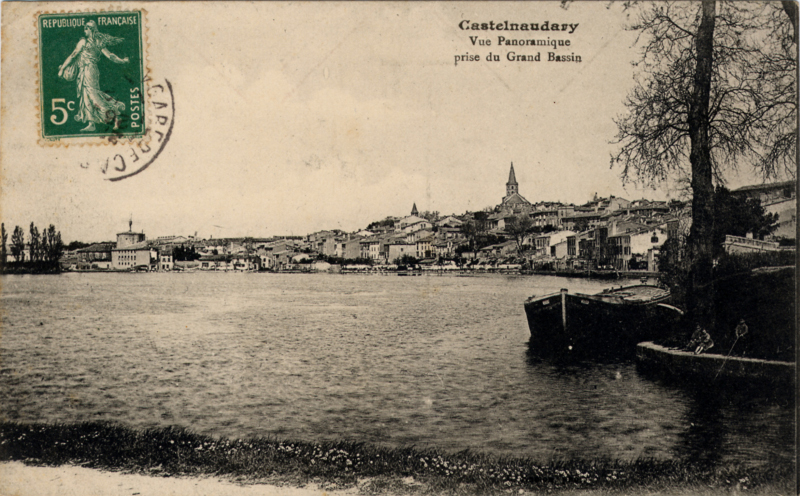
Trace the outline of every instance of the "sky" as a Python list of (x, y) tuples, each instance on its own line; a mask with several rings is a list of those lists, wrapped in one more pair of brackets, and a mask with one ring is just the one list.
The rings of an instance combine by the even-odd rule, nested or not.
[[(35, 13), (57, 4), (4, 3), (3, 30), (0, 214), (6, 227), (55, 224), (65, 241), (110, 241), (133, 220), (133, 229), (153, 238), (168, 235), (215, 237), (301, 235), (323, 229), (353, 231), (388, 216), (408, 216), (414, 202), (419, 209), (457, 214), (499, 204), (513, 162), (521, 194), (530, 201), (559, 201), (581, 205), (596, 195), (664, 200), (677, 195), (666, 187), (650, 190), (623, 183), (610, 162), (616, 128), (613, 119), (625, 111), (622, 103), (631, 87), (638, 50), (634, 33), (623, 29), (631, 22), (618, 4), (573, 2), (566, 11), (558, 2), (372, 3), (121, 2), (121, 8), (146, 7), (148, 66), (154, 80), (168, 79), (174, 88), (175, 119), (172, 137), (153, 165), (136, 176), (112, 183), (96, 166), (80, 167), (108, 156), (114, 146), (43, 146), (39, 143)], [(461, 30), (458, 24), (465, 20), (473, 22), (560, 23), (579, 24), (572, 32), (514, 32)], [(514, 39), (569, 39), (571, 46), (558, 48), (497, 46), (498, 36)], [(511, 62), (506, 57), (509, 53), (579, 55), (582, 62)], [(481, 61), (455, 63), (455, 55), (481, 54)], [(469, 36), (491, 41), (491, 46), (473, 44)], [(485, 62), (488, 53), (501, 56), (499, 61)], [(734, 178), (733, 186), (757, 180)], [(73, 10), (96, 7), (75, 2)]]

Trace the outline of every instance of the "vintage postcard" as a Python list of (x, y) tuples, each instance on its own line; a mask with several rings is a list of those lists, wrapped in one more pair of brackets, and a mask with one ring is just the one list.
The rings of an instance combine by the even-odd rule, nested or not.
[(644, 2), (222, 2), (1, 2), (0, 99), (0, 494), (309, 494), (788, 494), (796, 491), (796, 316), (798, 7), (794, 1), (706, 1)]

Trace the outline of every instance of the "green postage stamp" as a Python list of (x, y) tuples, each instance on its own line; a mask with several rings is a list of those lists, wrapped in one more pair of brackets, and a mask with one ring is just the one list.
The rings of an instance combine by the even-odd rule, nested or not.
[(37, 15), (39, 62), (40, 130), (43, 141), (82, 144), (105, 143), (124, 138), (135, 139), (145, 135), (147, 124), (144, 81), (145, 71), (143, 10), (127, 11), (100, 11), (69, 13), (45, 13)]

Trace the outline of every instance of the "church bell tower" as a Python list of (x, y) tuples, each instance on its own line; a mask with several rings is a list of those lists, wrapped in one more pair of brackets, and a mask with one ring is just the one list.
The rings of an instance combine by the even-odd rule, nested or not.
[(514, 166), (513, 168), (513, 161), (511, 164), (508, 182), (506, 184), (507, 192), (505, 197), (509, 197), (514, 194), (518, 194), (518, 184), (515, 177)]

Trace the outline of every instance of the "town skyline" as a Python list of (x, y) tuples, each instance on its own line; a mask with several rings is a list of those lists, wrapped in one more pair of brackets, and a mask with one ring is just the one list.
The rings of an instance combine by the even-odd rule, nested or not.
[[(506, 194), (501, 197), (497, 203), (476, 209), (453, 212), (442, 212), (418, 207), (417, 202), (412, 200), (411, 207), (402, 213), (375, 218), (363, 225), (356, 226), (352, 229), (343, 229), (339, 227), (329, 227), (307, 232), (297, 232), (286, 234), (259, 233), (240, 235), (219, 236), (209, 235), (204, 236), (199, 232), (191, 231), (168, 233), (150, 233), (147, 227), (137, 220), (135, 215), (131, 214), (125, 222), (127, 229), (118, 229), (108, 234), (106, 238), (89, 240), (83, 239), (71, 239), (66, 242), (95, 242), (99, 243), (112, 242), (114, 237), (126, 233), (141, 233), (146, 235), (148, 241), (154, 241), (160, 238), (183, 237), (200, 240), (257, 238), (258, 239), (304, 237), (318, 232), (333, 231), (339, 231), (345, 233), (354, 233), (370, 229), (368, 225), (388, 219), (399, 221), (410, 216), (419, 216), (423, 218), (436, 216), (440, 220), (451, 216), (460, 217), (478, 212), (496, 213), (504, 211), (506, 199), (512, 195), (507, 188), (509, 183), (505, 181)], [(600, 200), (615, 198), (634, 201), (663, 202), (668, 200), (659, 200), (642, 196), (641, 198), (627, 198), (611, 194), (605, 197), (600, 196), (595, 192), (592, 197), (581, 203), (565, 202), (554, 200), (529, 201), (531, 208), (542, 207), (548, 208), (554, 204), (579, 207)], [(515, 181), (516, 192), (524, 201), (528, 201), (519, 189), (519, 184), (516, 180), (516, 170), (512, 161), (509, 171), (505, 172), (507, 179)], [(29, 224), (25, 223), (19, 225), (24, 228)], [(681, 201), (676, 198), (670, 198), (674, 200)], [(14, 225), (8, 224), (12, 229)], [(135, 224), (137, 229), (132, 229)]]
[[(377, 215), (361, 225), (357, 225), (357, 221), (351, 221), (347, 224), (338, 224), (334, 226), (324, 226), (320, 228), (308, 231), (295, 231), (279, 233), (268, 232), (226, 233), (224, 226), (212, 226), (211, 232), (205, 233), (187, 228), (174, 232), (151, 232), (133, 211), (124, 222), (128, 229), (115, 229), (104, 237), (98, 238), (75, 238), (65, 234), (64, 239), (65, 244), (72, 242), (109, 242), (118, 234), (124, 232), (142, 232), (147, 234), (149, 240), (166, 237), (181, 236), (199, 239), (223, 239), (303, 237), (316, 232), (327, 231), (341, 231), (347, 233), (353, 233), (366, 229), (369, 224), (390, 218), (399, 220), (409, 215), (409, 207), (404, 212), (384, 215)], [(596, 192), (592, 193), (584, 201), (578, 202), (538, 199), (529, 200), (532, 205), (545, 204), (557, 204), (581, 206), (598, 199), (611, 198), (621, 198), (633, 201), (637, 200), (656, 201), (687, 201), (686, 196), (665, 194), (657, 189), (638, 189), (628, 190), (622, 187), (622, 194), (610, 194), (603, 196)], [(502, 195), (499, 201), (493, 204), (488, 204), (481, 208), (469, 209), (446, 212), (428, 209), (420, 206), (416, 200), (411, 200), (412, 208), (422, 213), (438, 214), (441, 219), (450, 216), (461, 216), (470, 213), (495, 210), (502, 205)], [(4, 221), (11, 230), (15, 224), (25, 228), (30, 222), (15, 223)], [(510, 165), (516, 173), (515, 163), (510, 161)], [(520, 194), (524, 196), (525, 189), (523, 184)], [(641, 194), (633, 197), (627, 193)], [(500, 185), (491, 189), (501, 190)], [(135, 223), (138, 229), (130, 228)], [(777, 181), (770, 181), (764, 184), (774, 183)], [(348, 230), (344, 225), (352, 226)], [(758, 181), (754, 184), (763, 184)]]
[[(353, 232), (332, 229), (286, 237), (267, 236), (208, 238), (180, 235), (148, 237), (144, 230), (134, 232), (130, 218), (127, 231), (116, 233), (116, 241), (71, 245), (59, 262), (65, 270), (158, 271), (237, 271), (308, 272), (350, 270), (394, 270), (419, 263), (426, 270), (478, 270), (555, 271), (584, 274), (592, 270), (636, 271), (640, 274), (658, 274), (663, 254), (667, 264), (676, 245), (685, 242), (692, 219), (688, 202), (674, 201), (629, 200), (616, 196), (596, 197), (582, 205), (553, 202), (530, 203), (520, 192), (513, 163), (505, 183), (506, 194), (494, 208), (454, 215), (441, 215), (437, 212), (420, 212), (415, 202), (408, 216), (385, 218)], [(792, 181), (753, 186), (733, 190), (716, 189), (719, 219), (715, 240), (718, 249), (729, 252), (780, 251), (780, 245), (795, 241), (796, 188)], [(12, 262), (19, 263), (23, 251), (16, 227)], [(37, 253), (32, 242), (30, 260)]]
[[(358, 16), (336, 5), (299, 6), (252, 4), (252, 16), (245, 20), (219, 4), (207, 7), (216, 23), (194, 22), (192, 13), (168, 3), (148, 12), (148, 23), (171, 35), (170, 49), (152, 42), (148, 61), (155, 77), (168, 79), (174, 87), (175, 123), (173, 135), (156, 161), (144, 173), (112, 183), (99, 166), (111, 147), (34, 147), (20, 153), (12, 146), (3, 147), (0, 210), (5, 225), (56, 224), (65, 240), (102, 240), (124, 229), (130, 216), (153, 236), (197, 233), (200, 237), (290, 236), (326, 229), (353, 231), (384, 217), (405, 215), (413, 202), (420, 209), (446, 214), (480, 210), (499, 203), (509, 164), (514, 162), (521, 193), (532, 202), (547, 201), (583, 204), (595, 195), (669, 200), (680, 193), (669, 180), (655, 190), (621, 182), (619, 170), (608, 167), (616, 129), (613, 119), (624, 111), (623, 102), (633, 83), (633, 63), (639, 50), (634, 33), (623, 29), (632, 22), (622, 8), (575, 1), (565, 10), (558, 1), (526, 4), (360, 4)], [(570, 50), (582, 55), (582, 63), (453, 63), (454, 54), (527, 50), (522, 47), (498, 47), (495, 33), (464, 31), (457, 27), (462, 20), (524, 19), (581, 25), (573, 34), (537, 33), (536, 37), (570, 37)], [(2, 129), (4, 143), (26, 143), (28, 131), (37, 128), (36, 115), (24, 106), (3, 104), (5, 120), (16, 124)], [(16, 57), (5, 66), (4, 74), (16, 74), (13, 84), (35, 86), (35, 74), (19, 65), (26, 57)], [(730, 189), (760, 181), (744, 163), (739, 174), (727, 174)], [(240, 40), (248, 49), (237, 43), (206, 44), (213, 39)], [(475, 35), (493, 45), (472, 44)]]

